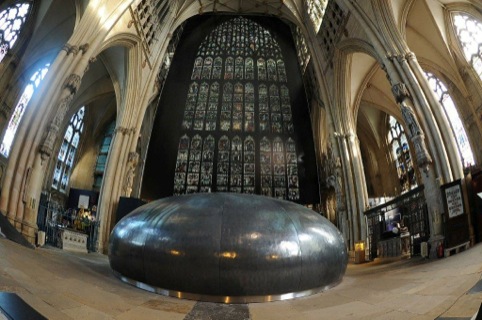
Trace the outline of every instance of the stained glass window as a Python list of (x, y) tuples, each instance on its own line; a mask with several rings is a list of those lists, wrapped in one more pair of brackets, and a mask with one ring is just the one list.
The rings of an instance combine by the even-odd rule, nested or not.
[(186, 98), (181, 138), (179, 146), (174, 182), (174, 192), (178, 194), (194, 192), (241, 192), (251, 194), (261, 194), (296, 201), (300, 199), (296, 150), (289, 88), (287, 84), (288, 79), (283, 58), (278, 44), (269, 31), (249, 19), (239, 17), (228, 20), (216, 27), (202, 42), (196, 55), (188, 93)]
[(464, 167), (468, 167), (475, 164), (474, 158), (466, 132), (455, 105), (445, 85), (437, 78), (432, 74), (428, 72), (424, 72), (432, 89), (438, 98), (440, 103), (451, 126), (452, 132), (455, 138), (460, 156)]
[(48, 71), (50, 64), (45, 65), (45, 66), (34, 73), (29, 82), (25, 88), (19, 100), (9, 121), (2, 143), (0, 147), (0, 152), (3, 156), (8, 157), (15, 135), (26, 108), (35, 90), (39, 85), (41, 81), (45, 76)]
[(112, 140), (115, 127), (115, 121), (113, 121), (107, 128), (102, 141), (100, 149), (98, 154), (94, 171), (94, 183), (93, 188), (98, 191), (100, 190), (101, 186), (106, 165), (107, 159), (108, 154)]
[(392, 157), (396, 166), (402, 193), (408, 191), (417, 186), (417, 182), (410, 152), (409, 144), (403, 128), (399, 122), (394, 117), (390, 116), (389, 121), (389, 126), (388, 141), (392, 151)]
[(453, 19), (459, 42), (462, 47), (466, 60), (472, 65), (481, 80), (482, 80), (482, 22), (466, 14), (461, 13), (453, 14)]
[(0, 12), (0, 62), (2, 61), (9, 49), (13, 47), (20, 33), (22, 27), (26, 21), (26, 17), (28, 13), (30, 8), (30, 4), (26, 3), (17, 3)]
[(66, 193), (69, 182), (70, 176), (74, 163), (76, 152), (78, 150), (79, 146), (80, 137), (83, 132), (85, 108), (81, 107), (76, 114), (73, 115), (66, 130), (57, 158), (56, 165), (54, 171), (52, 187), (64, 193)]

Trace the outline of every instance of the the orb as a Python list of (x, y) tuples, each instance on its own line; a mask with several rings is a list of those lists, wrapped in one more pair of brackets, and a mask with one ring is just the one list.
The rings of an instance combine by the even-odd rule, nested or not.
[(111, 267), (119, 278), (141, 288), (167, 295), (198, 300), (239, 303), (279, 300), (303, 296), (322, 291), (341, 282), (347, 266), (347, 250), (343, 237), (333, 224), (317, 213), (301, 205), (286, 201), (261, 196), (230, 193), (201, 193), (165, 198), (149, 203), (135, 210), (120, 221), (112, 232), (109, 245), (109, 258)]

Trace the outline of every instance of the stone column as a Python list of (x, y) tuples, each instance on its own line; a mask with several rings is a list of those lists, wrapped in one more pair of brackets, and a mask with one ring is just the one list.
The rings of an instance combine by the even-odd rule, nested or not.
[(17, 212), (17, 219), (22, 221), (22, 232), (29, 242), (35, 243), (35, 237), (38, 227), (36, 222), (37, 218), (39, 197), (41, 191), (45, 170), (47, 169), (48, 161), (51, 157), (53, 152), (55, 142), (66, 113), (70, 106), (73, 98), (80, 85), (81, 80), (81, 76), (74, 73), (67, 78), (62, 91), (59, 102), (56, 115), (48, 127), (46, 136), (35, 156), (33, 167), (27, 171), (27, 176), (24, 188), (24, 195), (23, 200), (25, 204), (24, 212)]
[[(444, 145), (443, 145), (448, 152), (441, 152), (450, 159), (451, 168), (451, 172), (454, 180), (463, 177), (463, 171), (462, 164), (456, 142), (449, 122), (445, 115), (443, 108), (427, 82), (424, 72), (420, 66), (413, 52), (409, 52), (398, 60), (405, 72), (411, 74), (412, 72), (418, 82), (415, 87), (419, 86), (427, 100), (419, 99), (424, 107), (432, 111), (440, 131), (436, 130), (436, 135), (443, 137)], [(432, 124), (433, 128), (436, 124)], [(446, 166), (440, 166), (443, 168)]]
[(431, 156), (429, 154), (425, 144), (423, 131), (412, 108), (412, 103), (410, 95), (404, 83), (398, 83), (392, 86), (392, 91), (400, 108), (403, 117), (408, 129), (407, 134), (415, 149), (415, 159), (418, 167), (421, 172), (422, 181), (424, 186), (424, 193), (429, 216), (430, 234), (430, 238), (429, 242), (431, 245), (430, 257), (436, 257), (436, 246), (438, 242), (443, 240), (442, 229), (442, 222), (441, 215), (443, 212), (443, 207), (442, 196), (439, 183), (436, 179)]

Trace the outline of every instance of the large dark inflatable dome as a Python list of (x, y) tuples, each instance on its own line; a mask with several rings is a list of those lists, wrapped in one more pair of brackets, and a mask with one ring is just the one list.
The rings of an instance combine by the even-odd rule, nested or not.
[(343, 237), (333, 224), (312, 210), (291, 202), (253, 195), (226, 193), (207, 193), (171, 197), (154, 201), (135, 210), (120, 221), (112, 232), (109, 245), (109, 258), (111, 267), (119, 278), (141, 288), (167, 295), (192, 299), (236, 303), (287, 299), (312, 294), (336, 285), (341, 281), (347, 267), (347, 250)]

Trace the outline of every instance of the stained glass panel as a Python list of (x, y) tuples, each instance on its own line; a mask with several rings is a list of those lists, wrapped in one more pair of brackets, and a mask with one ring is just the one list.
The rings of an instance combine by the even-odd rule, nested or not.
[(272, 167), (273, 169), (272, 162), (272, 156), (271, 143), (267, 137), (263, 137), (260, 143), (260, 155), (261, 177), (261, 194), (267, 196), (272, 196)]
[(242, 142), (239, 136), (235, 136), (232, 141), (231, 148), (231, 163), (230, 178), (230, 192), (241, 192), (242, 180), (242, 174), (243, 172), (242, 167), (243, 163), (242, 158), (243, 150), (242, 146)]
[(278, 80), (277, 75), (276, 64), (274, 60), (272, 59), (268, 59), (267, 62), (267, 68), (268, 80), (271, 81), (276, 81)]
[(260, 81), (264, 81), (267, 79), (266, 76), (266, 68), (265, 61), (263, 58), (259, 58), (257, 62), (258, 74), (258, 80)]
[(284, 64), (283, 60), (279, 59), (277, 61), (277, 68), (279, 77), (279, 81), (282, 82), (287, 82), (287, 77), (285, 68), (285, 64)]
[(217, 191), (228, 191), (229, 164), (230, 156), (230, 142), (227, 136), (222, 136), (219, 141), (218, 146), (218, 150), (217, 173)]
[(253, 59), (251, 58), (246, 58), (245, 63), (245, 79), (248, 80), (254, 80), (254, 66)]
[(213, 65), (213, 59), (210, 57), (206, 57), (208, 58), (205, 58), (203, 67), (202, 72), (202, 79), (210, 79)]
[(195, 61), (192, 75), (191, 80), (197, 80), (201, 78), (201, 74), (203, 65), (203, 58), (201, 57), (197, 57)]
[(244, 61), (245, 60), (241, 57), (237, 57), (235, 61), (235, 79), (238, 80), (243, 80)]
[(225, 63), (225, 74), (224, 79), (227, 80), (232, 80), (234, 76), (234, 59), (231, 57), (227, 57)]
[(213, 72), (212, 79), (221, 79), (222, 69), (222, 58), (220, 57), (216, 57), (214, 61)]

